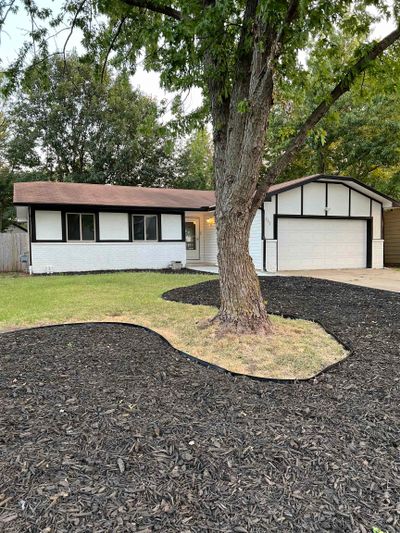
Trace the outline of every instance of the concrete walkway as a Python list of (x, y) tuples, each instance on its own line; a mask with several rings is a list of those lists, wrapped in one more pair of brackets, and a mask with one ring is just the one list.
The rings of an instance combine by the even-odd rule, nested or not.
[[(400, 292), (400, 268), (386, 268), (382, 269), (334, 269), (324, 270), (282, 271), (274, 273), (261, 271), (257, 271), (258, 276), (262, 277), (267, 276), (300, 276), (324, 279), (368, 287), (396, 292)], [(218, 274), (218, 266), (203, 266), (199, 265), (188, 267), (194, 270)]]

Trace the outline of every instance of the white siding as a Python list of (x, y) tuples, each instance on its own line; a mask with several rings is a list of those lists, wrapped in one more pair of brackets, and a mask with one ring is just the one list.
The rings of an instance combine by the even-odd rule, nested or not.
[(100, 240), (129, 240), (129, 217), (128, 213), (121, 213), (103, 212), (99, 212), (99, 222)]
[(370, 199), (363, 195), (353, 190), (351, 192), (351, 216), (370, 216)]
[(162, 240), (182, 240), (182, 219), (181, 215), (177, 214), (161, 214), (161, 232)]
[(298, 187), (291, 190), (283, 192), (279, 194), (278, 204), (279, 214), (294, 214), (301, 215), (301, 189), (302, 188)]
[(127, 243), (32, 243), (32, 265), (33, 273), (60, 272), (71, 272), (107, 270), (142, 269), (155, 269), (168, 268), (172, 261), (181, 261), (184, 265), (186, 261), (186, 251), (184, 242), (166, 243), (158, 242), (144, 243)]
[(330, 183), (328, 185), (328, 216), (349, 216), (349, 189), (345, 186), (340, 184)]
[(381, 204), (375, 201), (372, 201), (372, 206), (373, 228), (373, 239), (381, 239), (382, 235), (382, 209)]
[(276, 212), (276, 196), (273, 196), (270, 202), (264, 202), (265, 218), (265, 239), (274, 239), (274, 216)]
[(249, 245), (249, 252), (254, 264), (256, 269), (263, 270), (263, 252), (262, 229), (262, 214), (261, 210), (258, 210), (253, 221), (250, 232)]
[(218, 251), (217, 246), (217, 238), (216, 225), (215, 223), (211, 224), (207, 222), (207, 219), (214, 216), (216, 214), (213, 212), (211, 213), (206, 213), (203, 217), (203, 252), (201, 257), (204, 262), (213, 264), (217, 265), (217, 255)]
[(57, 211), (37, 210), (35, 213), (36, 239), (39, 240), (62, 240), (62, 226), (61, 211)]
[(266, 243), (266, 270), (269, 272), (276, 272), (277, 270), (277, 241), (275, 240), (267, 240)]
[[(318, 183), (315, 182), (304, 185), (303, 192), (303, 215), (325, 215), (326, 187), (324, 183)], [(278, 198), (278, 210), (280, 214), (279, 200)]]
[(28, 220), (28, 207), (24, 206), (16, 206), (16, 217), (18, 222), (27, 222)]
[(379, 239), (377, 240), (373, 240), (372, 243), (372, 268), (376, 269), (383, 268), (384, 266), (384, 241)]

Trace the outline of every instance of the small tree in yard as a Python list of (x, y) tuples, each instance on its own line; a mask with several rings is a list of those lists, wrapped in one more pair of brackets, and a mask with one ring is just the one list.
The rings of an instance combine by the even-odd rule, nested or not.
[[(234, 0), (102, 0), (98, 2), (68, 2), (68, 12), (73, 13), (73, 23), (83, 30), (87, 47), (94, 57), (106, 61), (109, 56), (115, 65), (135, 66), (139, 54), (145, 50), (145, 66), (160, 71), (163, 84), (169, 89), (182, 90), (197, 86), (203, 89), (212, 117), (214, 153), (214, 174), (216, 193), (216, 216), (221, 295), (220, 309), (214, 320), (223, 331), (259, 333), (270, 333), (270, 325), (256, 273), (248, 249), (249, 234), (252, 221), (270, 186), (288, 166), (305, 143), (309, 133), (343, 94), (350, 90), (353, 80), (400, 37), (399, 27), (377, 42), (368, 42), (369, 29), (374, 19), (369, 8), (381, 19), (389, 15), (392, 3), (381, 0)], [(300, 51), (305, 51), (317, 39), (325, 39), (329, 52), (341, 57), (343, 49), (329, 49), (330, 38), (337, 30), (350, 28), (363, 39), (353, 58), (338, 65), (330, 75), (330, 91), (320, 95), (316, 86), (309, 89), (315, 92), (316, 104), (310, 114), (306, 116), (283, 148), (266, 162), (263, 158), (268, 136), (270, 114), (274, 104), (275, 86), (280, 83), (301, 83), (302, 66), (298, 59)], [(94, 9), (106, 16), (108, 23), (96, 30), (91, 18)]]

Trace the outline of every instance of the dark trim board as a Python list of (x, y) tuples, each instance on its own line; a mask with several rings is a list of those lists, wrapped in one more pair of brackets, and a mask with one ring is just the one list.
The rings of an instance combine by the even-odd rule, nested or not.
[(371, 220), (372, 222), (372, 217), (344, 216), (334, 216), (334, 215), (326, 217), (325, 215), (306, 215), (284, 214), (274, 214), (274, 223), (273, 240), (278, 240), (278, 219), (281, 218), (312, 219), (331, 220)]
[[(67, 213), (84, 213), (93, 214), (95, 218), (95, 241), (88, 241), (88, 243), (124, 243), (135, 242), (133, 238), (132, 215), (157, 215), (157, 230), (158, 234), (156, 242), (185, 242), (184, 224), (185, 218), (185, 212), (179, 211), (167, 211), (169, 212), (142, 209), (128, 210), (126, 209), (117, 211), (113, 209), (106, 210), (101, 208), (94, 208), (90, 209), (84, 206), (70, 206), (66, 207), (62, 206), (47, 206), (35, 207), (29, 206), (31, 226), (31, 231), (29, 232), (30, 242), (37, 243), (68, 243), (67, 237), (66, 220)], [(128, 216), (128, 239), (100, 239), (100, 227), (99, 214), (102, 212), (115, 213), (126, 213)], [(36, 226), (35, 215), (36, 211), (59, 211), (61, 214), (61, 227), (62, 235), (61, 239), (52, 240), (48, 239), (36, 239)], [(181, 216), (181, 239), (162, 239), (161, 214), (173, 214)]]
[(355, 220), (368, 220), (372, 217), (368, 216), (349, 216), (331, 215), (327, 217), (324, 215), (306, 215), (286, 214), (275, 214), (276, 217), (281, 218), (290, 218), (309, 219), (336, 220), (334, 219)]
[[(316, 174), (308, 177), (299, 183), (294, 180), (293, 184), (289, 181), (286, 186), (279, 189), (280, 190), (272, 191), (267, 193), (267, 198), (271, 197), (298, 187), (300, 187), (312, 182), (324, 183), (329, 179), (328, 183), (341, 183), (345, 182), (354, 183), (377, 195), (382, 197), (391, 202), (396, 206), (398, 205), (398, 201), (391, 197), (385, 194), (378, 191), (372, 187), (356, 179), (349, 176), (345, 176), (322, 174)], [(367, 195), (355, 189), (352, 189), (361, 194)]]
[(326, 182), (325, 185), (325, 215), (327, 218), (328, 214), (328, 201), (329, 197), (328, 192), (328, 182)]
[[(161, 215), (157, 215), (157, 239), (159, 242), (162, 240), (162, 236), (161, 219)], [(128, 217), (131, 224), (133, 223), (132, 215), (128, 216)]]
[[(65, 217), (66, 211), (64, 214), (61, 210), (61, 224), (62, 238), (60, 239), (36, 239), (36, 211), (40, 209), (30, 208), (31, 214), (31, 224), (30, 241), (34, 243), (38, 242), (39, 243), (66, 243), (66, 224)], [(55, 211), (52, 208), (51, 211)], [(57, 211), (60, 211), (58, 208)]]
[(371, 216), (367, 221), (367, 253), (366, 264), (367, 268), (372, 268), (372, 253), (373, 231), (373, 220)]
[(301, 185), (300, 193), (301, 197), (300, 202), (301, 200), (301, 216), (305, 215), (304, 214), (304, 187), (305, 186)]
[[(366, 222), (366, 268), (372, 268), (372, 255), (373, 233), (373, 217), (369, 216), (365, 217), (361, 216), (331, 216), (327, 217), (324, 215), (310, 215), (306, 216), (298, 215), (284, 215), (274, 214), (274, 234), (273, 238), (276, 242), (276, 268), (279, 272), (279, 253), (278, 230), (279, 232), (278, 223), (279, 219), (287, 219), (326, 220), (347, 220), (345, 221), (361, 220)], [(264, 263), (266, 266), (266, 246), (264, 246)], [(266, 243), (265, 239), (264, 243)]]
[[(100, 229), (99, 216), (99, 212), (95, 212), (94, 214), (95, 220), (95, 240), (97, 243), (100, 242)], [(66, 220), (66, 215), (62, 217), (62, 218)]]
[(59, 210), (63, 209), (67, 211), (74, 210), (79, 210), (83, 212), (89, 210), (92, 212), (96, 211), (117, 212), (126, 212), (130, 213), (137, 212), (141, 212), (145, 210), (152, 213), (161, 213), (170, 214), (190, 212), (204, 212), (215, 211), (215, 206), (205, 206), (200, 208), (186, 207), (157, 207), (135, 206), (104, 206), (96, 204), (62, 204), (30, 203), (14, 202), (13, 206), (31, 207), (40, 210)]
[(29, 250), (29, 266), (32, 267), (32, 211), (30, 207), (28, 207), (28, 230)]
[[(348, 189), (348, 218), (358, 218), (351, 215), (352, 205), (352, 192), (355, 192), (368, 199), (370, 203), (369, 212), (369, 216), (373, 219), (373, 202), (381, 206), (381, 214), (380, 239), (383, 239), (383, 204), (382, 202), (371, 197), (364, 193), (353, 188), (346, 183), (322, 180), (324, 179), (319, 179), (312, 182), (325, 184), (325, 207), (328, 207), (329, 199), (329, 184), (340, 185)], [(304, 184), (298, 185), (296, 187), (300, 187), (300, 215), (281, 214), (284, 216), (303, 216), (307, 218), (313, 217), (313, 215), (304, 214)], [(282, 215), (278, 213), (279, 209), (278, 200), (279, 196), (279, 192), (268, 198), (269, 203), (271, 201), (274, 195), (275, 199), (275, 214), (279, 214), (280, 217)], [(325, 211), (324, 217), (333, 218), (344, 218), (344, 215), (329, 215), (329, 211)], [(277, 231), (274, 223), (274, 239), (277, 239)], [(351, 181), (357, 181), (356, 179)]]
[[(321, 180), (316, 181), (316, 183), (323, 183), (327, 185), (329, 188), (329, 184), (336, 185), (341, 185), (350, 190), (350, 194), (353, 190), (353, 192), (357, 193), (371, 201), (374, 201), (382, 205), (383, 205), (381, 201), (373, 198), (367, 194), (352, 187), (346, 183), (338, 182), (327, 181)], [(376, 194), (381, 194), (377, 192), (376, 192)]]
[(266, 247), (265, 226), (265, 214), (264, 201), (261, 207), (261, 229), (262, 249), (262, 265), (263, 271), (266, 271)]
[(352, 189), (349, 187), (348, 186), (348, 191), (349, 197), (348, 201), (349, 205), (348, 210), (348, 216), (351, 217), (351, 197), (352, 199), (351, 193)]

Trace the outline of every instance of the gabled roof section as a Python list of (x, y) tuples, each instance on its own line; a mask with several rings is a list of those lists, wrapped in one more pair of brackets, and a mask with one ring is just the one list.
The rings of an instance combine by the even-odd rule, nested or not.
[(370, 196), (386, 204), (386, 205), (391, 204), (394, 206), (399, 206), (400, 202), (356, 179), (349, 176), (343, 176), (324, 174), (316, 174), (272, 185), (267, 194), (267, 198), (286, 191), (299, 187), (308, 183), (321, 181), (324, 182), (326, 181), (336, 183), (342, 183), (352, 187), (356, 191), (358, 190), (365, 193), (367, 190)]
[(58, 205), (91, 206), (129, 208), (155, 208), (193, 210), (207, 210), (209, 206), (215, 204), (215, 191), (208, 191), (181, 189), (155, 188), (96, 184), (38, 181), (36, 182), (18, 182), (14, 184), (14, 205)]

